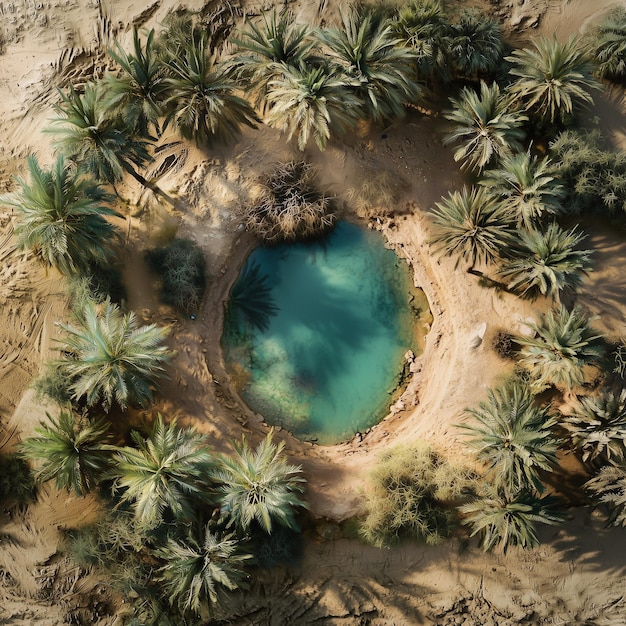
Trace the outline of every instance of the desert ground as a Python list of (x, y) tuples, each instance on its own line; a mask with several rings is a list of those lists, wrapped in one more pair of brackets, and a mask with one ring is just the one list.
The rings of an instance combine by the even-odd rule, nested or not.
[[(476, 544), (455, 537), (438, 547), (408, 545), (382, 551), (343, 537), (341, 523), (357, 513), (364, 472), (379, 452), (401, 441), (420, 438), (459, 458), (468, 454), (454, 425), (462, 419), (464, 409), (484, 399), (486, 388), (505, 378), (512, 366), (495, 353), (491, 343), (497, 331), (524, 332), (524, 323), (549, 307), (549, 302), (529, 301), (483, 287), (451, 259), (437, 259), (429, 252), (429, 210), (443, 194), (462, 185), (463, 177), (448, 148), (442, 147), (437, 118), (414, 111), (385, 130), (363, 126), (356, 135), (330, 145), (324, 153), (310, 146), (303, 156), (317, 167), (325, 191), (342, 199), (381, 172), (394, 183), (379, 198), (369, 222), (412, 267), (415, 282), (427, 295), (434, 320), (407, 387), (386, 418), (368, 432), (335, 447), (300, 442), (281, 430), (291, 460), (303, 466), (312, 517), (299, 569), (274, 571), (233, 602), (231, 624), (442, 624), (488, 625), (539, 624), (617, 625), (626, 623), (625, 531), (605, 528), (605, 517), (598, 511), (573, 509), (566, 525), (542, 532), (542, 547), (527, 551), (512, 549), (506, 554), (484, 554)], [(263, 126), (245, 131), (237, 144), (208, 151), (189, 144), (176, 148), (177, 161), (158, 183), (181, 200), (175, 211), (128, 183), (120, 192), (127, 201), (118, 224), (126, 234), (124, 257), (130, 307), (145, 321), (169, 325), (176, 354), (153, 410), (205, 431), (218, 452), (244, 432), (255, 442), (268, 430), (261, 417), (251, 412), (231, 388), (219, 349), (225, 298), (254, 240), (241, 229), (241, 208), (256, 192), (257, 180), (277, 163), (296, 156), (299, 150), (274, 131)], [(52, 161), (50, 137), (43, 132), (58, 97), (54, 87), (78, 83), (106, 68), (105, 50), (115, 40), (129, 44), (133, 25), (153, 28), (180, 2), (112, 0), (0, 0), (0, 34), (5, 42), (0, 59), (0, 192), (13, 189), (13, 177), (24, 171), (26, 155), (36, 153), (43, 164)], [(85, 524), (98, 517), (98, 502), (61, 493), (50, 484), (41, 488), (37, 502), (22, 511), (0, 511), (0, 624), (46, 626), (70, 623), (109, 626), (120, 624), (124, 607), (102, 578), (72, 564), (63, 549), (63, 530)], [(36, 402), (29, 385), (51, 350), (55, 322), (68, 317), (62, 279), (15, 248), (10, 210), (0, 214), (0, 437), (7, 449), (31, 433), (47, 409)], [(196, 240), (206, 252), (211, 281), (196, 320), (181, 316), (158, 302), (141, 251), (173, 229)], [(589, 233), (594, 252), (594, 267), (576, 301), (596, 318), (595, 325), (611, 339), (624, 337), (626, 237), (599, 223)], [(564, 37), (585, 31), (605, 10), (621, 3), (607, 0), (505, 0), (471, 3), (497, 12), (516, 43), (545, 32)], [(616, 146), (626, 148), (626, 109), (623, 92), (598, 96), (590, 115)], [(184, 0), (190, 9), (222, 13), (237, 24), (273, 4), (254, 0)], [(338, 0), (297, 0), (287, 3), (299, 20), (317, 24), (334, 22), (345, 2)]]

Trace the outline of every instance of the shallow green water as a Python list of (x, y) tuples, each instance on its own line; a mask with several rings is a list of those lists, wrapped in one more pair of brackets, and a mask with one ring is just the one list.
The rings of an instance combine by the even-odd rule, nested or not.
[(386, 414), (403, 370), (405, 351), (416, 350), (416, 309), (424, 306), (423, 301), (416, 305), (407, 264), (386, 248), (380, 235), (347, 222), (340, 222), (328, 236), (317, 242), (255, 249), (248, 258), (231, 292), (223, 344), (226, 360), (237, 388), (249, 406), (264, 416), (268, 423), (282, 425), (302, 439), (316, 438), (320, 443), (337, 443), (373, 425)]

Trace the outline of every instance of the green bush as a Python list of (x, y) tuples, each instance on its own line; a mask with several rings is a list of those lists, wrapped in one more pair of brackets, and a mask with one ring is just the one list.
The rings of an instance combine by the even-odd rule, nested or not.
[(460, 465), (451, 463), (423, 441), (410, 445), (402, 445), (382, 454), (370, 477), (370, 484), (365, 496), (365, 517), (360, 521), (359, 533), (365, 541), (379, 547), (389, 545), (405, 538), (422, 540), (429, 544), (436, 544), (451, 533), (456, 523), (456, 512), (453, 505), (460, 497), (468, 485), (470, 473)]
[(4, 503), (7, 500), (11, 500), (21, 503), (28, 503), (34, 501), (36, 496), (36, 485), (34, 477), (29, 464), (17, 454), (0, 454), (0, 502)]
[(35, 397), (37, 401), (51, 400), (62, 406), (66, 406), (72, 404), (72, 392), (71, 388), (73, 380), (67, 376), (64, 372), (53, 363), (46, 363), (41, 374), (34, 379), (31, 385), (35, 392)]
[(626, 211), (626, 155), (622, 152), (613, 152), (604, 148), (604, 141), (599, 131), (565, 131), (560, 134), (552, 144), (550, 149), (556, 171), (566, 189), (566, 197), (562, 204), (565, 211), (575, 214), (598, 211), (603, 209), (611, 213)]
[(132, 515), (123, 510), (109, 513), (99, 521), (91, 525), (71, 531), (69, 535), (71, 553), (75, 561), (80, 565), (99, 565), (107, 567), (123, 564), (129, 554), (138, 553), (145, 544), (146, 536), (142, 534), (135, 523)]
[(149, 266), (161, 278), (160, 298), (163, 302), (186, 312), (197, 311), (200, 305), (206, 285), (206, 261), (203, 252), (193, 240), (184, 238), (174, 238), (165, 246), (148, 250), (145, 254), (145, 258)]

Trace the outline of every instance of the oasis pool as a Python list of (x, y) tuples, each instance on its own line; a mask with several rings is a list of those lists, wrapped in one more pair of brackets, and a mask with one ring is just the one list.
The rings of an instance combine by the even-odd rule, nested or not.
[(418, 317), (427, 307), (423, 293), (413, 287), (408, 265), (385, 246), (381, 235), (348, 222), (340, 222), (330, 234), (314, 242), (282, 245), (272, 248), (257, 248), (249, 256), (230, 294), (223, 340), (225, 359), (236, 388), (248, 405), (263, 416), (266, 422), (283, 426), (299, 438), (329, 444), (344, 440), (373, 425), (385, 416), (401, 380), (407, 350), (417, 350), (416, 336), (423, 332)]

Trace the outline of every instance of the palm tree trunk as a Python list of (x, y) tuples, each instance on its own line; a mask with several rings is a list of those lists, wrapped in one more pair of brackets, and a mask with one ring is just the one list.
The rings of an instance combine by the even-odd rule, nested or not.
[(181, 208), (180, 202), (165, 192), (157, 185), (151, 181), (149, 181), (136, 171), (130, 164), (123, 160), (122, 161), (122, 165), (126, 172), (129, 174), (145, 188), (149, 189), (161, 197), (177, 210)]

